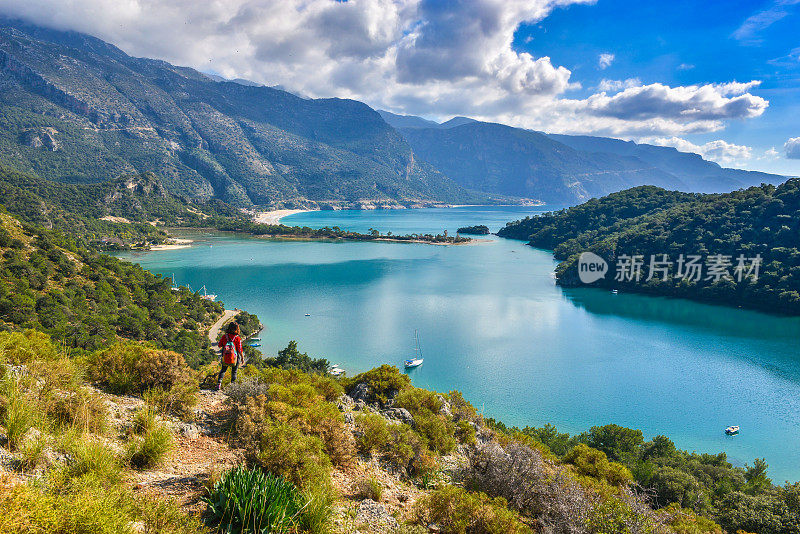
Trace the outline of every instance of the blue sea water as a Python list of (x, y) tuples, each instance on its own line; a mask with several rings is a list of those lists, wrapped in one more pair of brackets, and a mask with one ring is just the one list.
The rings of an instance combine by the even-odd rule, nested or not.
[[(267, 327), (262, 336), (262, 351), (271, 355), (295, 338), (301, 350), (343, 366), (351, 375), (384, 363), (398, 364), (413, 354), (415, 329), (419, 331), (425, 364), (409, 373), (415, 385), (442, 391), (457, 389), (485, 414), (519, 426), (554, 423), (561, 431), (579, 432), (598, 424), (613, 423), (641, 429), (647, 437), (666, 434), (681, 448), (703, 452), (726, 452), (737, 466), (765, 456), (775, 482), (800, 481), (800, 320), (679, 300), (608, 292), (595, 289), (563, 289), (554, 284), (552, 254), (491, 235), (477, 245), (439, 246), (429, 244), (281, 241), (199, 232), (191, 248), (119, 255), (195, 288), (204, 285), (230, 308), (236, 307), (257, 313)], [(372, 228), (397, 234), (450, 231), (467, 224), (487, 224), (493, 232), (508, 222), (539, 211), (533, 207), (466, 207), (447, 209), (317, 212), (296, 214), (281, 221), (290, 225), (333, 226), (362, 231)], [(729, 437), (722, 432), (730, 424), (741, 425), (741, 435)]]

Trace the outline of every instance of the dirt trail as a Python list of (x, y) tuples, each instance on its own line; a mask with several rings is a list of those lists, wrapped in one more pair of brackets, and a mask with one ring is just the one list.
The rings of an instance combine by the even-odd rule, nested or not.
[(231, 417), (229, 406), (225, 402), (225, 396), (222, 392), (201, 391), (200, 402), (194, 423), (177, 423), (175, 448), (161, 466), (151, 471), (135, 472), (133, 483), (136, 489), (161, 496), (174, 498), (184, 509), (196, 513), (201, 512), (204, 507), (200, 500), (204, 492), (204, 487), (211, 474), (219, 474), (243, 461), (243, 451), (231, 448), (227, 442), (228, 425)]

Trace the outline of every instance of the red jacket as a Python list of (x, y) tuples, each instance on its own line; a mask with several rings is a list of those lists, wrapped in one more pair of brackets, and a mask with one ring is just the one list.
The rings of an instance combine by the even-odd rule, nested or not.
[[(231, 338), (238, 354), (237, 363), (243, 356), (243, 350), (242, 343), (241, 339), (239, 335), (235, 335)], [(220, 339), (218, 343), (218, 348), (223, 348), (227, 344), (229, 335), (226, 332)]]

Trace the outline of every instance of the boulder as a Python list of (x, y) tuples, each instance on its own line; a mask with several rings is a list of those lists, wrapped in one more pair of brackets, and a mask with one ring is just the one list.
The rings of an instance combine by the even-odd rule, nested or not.
[(365, 383), (359, 383), (352, 389), (349, 395), (353, 400), (358, 401), (362, 401), (366, 402), (369, 400), (371, 392), (369, 386)]
[(412, 415), (406, 409), (402, 408), (389, 408), (382, 411), (381, 414), (385, 417), (402, 422), (411, 426), (415, 425), (414, 424), (414, 419)]

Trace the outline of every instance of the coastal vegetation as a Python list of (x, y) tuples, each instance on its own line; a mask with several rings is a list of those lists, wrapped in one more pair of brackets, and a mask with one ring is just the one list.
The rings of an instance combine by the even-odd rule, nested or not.
[(470, 226), (458, 228), (457, 233), (462, 234), (485, 235), (489, 235), (489, 228), (485, 225), (476, 225), (474, 226)]
[[(497, 233), (501, 236), (527, 240), (531, 246), (553, 250), (556, 258), (561, 261), (556, 270), (557, 282), (564, 286), (579, 286), (578, 259), (583, 251), (592, 251), (607, 262), (610, 272), (592, 285), (658, 295), (672, 296), (791, 314), (800, 313), (800, 197), (800, 179), (791, 179), (779, 186), (765, 185), (724, 194), (704, 195), (674, 192), (648, 186), (623, 191), (571, 208), (528, 218), (508, 224)], [(689, 273), (685, 263), (695, 257), (702, 271)], [(626, 268), (621, 277), (619, 267)], [(640, 267), (633, 269), (634, 260)]]

